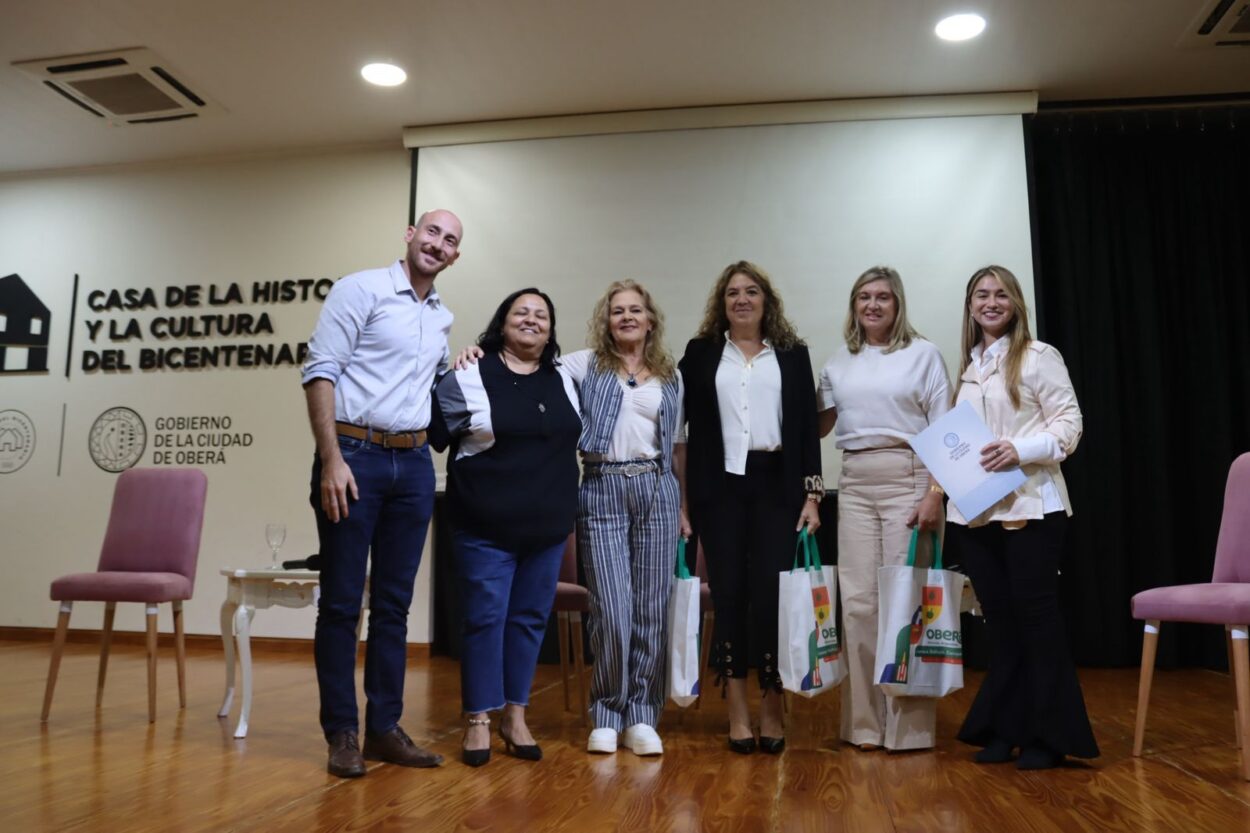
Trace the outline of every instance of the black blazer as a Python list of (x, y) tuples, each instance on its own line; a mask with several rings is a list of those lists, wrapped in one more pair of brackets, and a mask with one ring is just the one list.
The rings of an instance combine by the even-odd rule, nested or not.
[[(687, 492), (692, 511), (700, 515), (698, 506), (719, 498), (725, 481), (724, 449), (715, 379), (725, 345), (722, 339), (697, 338), (690, 341), (679, 364), (685, 388), (685, 415), (688, 425), (687, 462)], [(787, 500), (793, 499), (796, 514), (806, 496), (805, 477), (821, 475), (816, 392), (809, 352), (806, 346), (800, 345), (788, 350), (776, 352), (781, 378), (782, 420), (781, 430), (784, 479)]]

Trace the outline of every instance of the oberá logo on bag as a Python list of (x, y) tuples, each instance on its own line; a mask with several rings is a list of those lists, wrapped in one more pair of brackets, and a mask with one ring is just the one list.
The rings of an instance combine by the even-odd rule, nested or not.
[[(923, 644), (917, 644), (916, 655), (920, 662), (962, 664), (962, 646), (961, 631), (926, 627), (923, 634)], [(939, 586), (925, 585), (922, 593), (924, 622), (927, 627), (937, 620), (943, 608), (943, 587)]]
[(811, 590), (815, 619), (815, 626), (811, 632), (808, 639), (809, 671), (802, 683), (801, 690), (809, 690), (822, 687), (825, 683), (822, 677), (820, 667), (822, 661), (835, 661), (840, 653), (840, 644), (836, 626), (832, 620), (832, 609), (828, 587), (822, 583), (813, 585)]

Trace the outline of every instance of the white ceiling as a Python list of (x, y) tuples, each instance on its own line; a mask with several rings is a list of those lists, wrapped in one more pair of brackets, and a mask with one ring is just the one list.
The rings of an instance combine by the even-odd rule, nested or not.
[[(42, 0), (0, 0), (0, 173), (385, 141), (400, 144), (402, 126), (520, 117), (715, 104), (1037, 89), (1043, 101), (1225, 93), (1250, 90), (1250, 47), (1191, 49), (1179, 44), (1207, 0), (628, 0)], [(225, 107), (225, 115), (165, 124), (113, 127), (80, 110), (10, 66), (16, 61), (140, 46), (155, 50), (188, 85)], [(983, 37), (963, 44), (940, 43), (931, 33), (936, 20), (952, 11), (978, 10), (990, 21)], [(391, 90), (370, 87), (358, 77), (360, 65), (382, 58), (406, 67), (409, 83)]]

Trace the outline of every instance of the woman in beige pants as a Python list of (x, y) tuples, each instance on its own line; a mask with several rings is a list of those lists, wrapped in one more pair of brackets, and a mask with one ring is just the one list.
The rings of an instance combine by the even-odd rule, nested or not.
[(852, 287), (844, 332), (846, 343), (821, 370), (819, 393), (821, 437), (835, 430), (836, 443), (843, 453), (838, 495), (838, 570), (849, 675), (842, 685), (841, 739), (867, 750), (883, 747), (893, 750), (930, 748), (934, 743), (936, 699), (885, 697), (878, 688), (873, 674), (877, 637), (878, 611), (877, 568), (904, 563), (912, 528), (940, 532), (942, 525), (942, 493), (906, 442), (951, 407), (948, 374), (937, 347), (917, 334), (907, 321), (904, 290), (897, 271), (880, 265), (863, 273)]

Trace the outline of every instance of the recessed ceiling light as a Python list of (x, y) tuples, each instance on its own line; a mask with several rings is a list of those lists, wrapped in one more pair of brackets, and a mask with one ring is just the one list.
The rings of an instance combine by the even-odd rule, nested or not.
[(371, 84), (388, 87), (400, 85), (406, 81), (407, 76), (404, 70), (396, 65), (385, 63), (372, 63), (364, 66), (361, 70), (362, 77)]
[(945, 18), (938, 22), (935, 28), (936, 35), (943, 40), (952, 41), (961, 41), (970, 39), (980, 35), (985, 28), (986, 22), (984, 18), (976, 14), (957, 14)]

